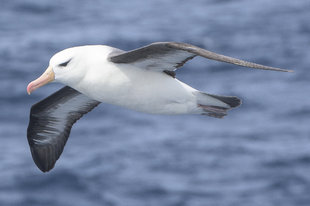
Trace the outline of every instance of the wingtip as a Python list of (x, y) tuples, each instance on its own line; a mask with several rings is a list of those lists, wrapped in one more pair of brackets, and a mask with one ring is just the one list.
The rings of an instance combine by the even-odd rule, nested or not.
[(275, 71), (287, 72), (292, 73), (294, 72), (294, 70), (284, 69), (283, 69), (279, 69)]
[(37, 165), (37, 166), (41, 172), (46, 173), (50, 171), (52, 169), (47, 169), (40, 167)]
[(45, 163), (41, 164), (43, 163), (39, 161), (35, 161), (36, 166), (40, 169), (39, 170), (43, 172), (44, 173), (48, 172), (52, 169), (53, 169), (55, 164), (53, 165), (43, 164)]
[(44, 173), (48, 172), (49, 171), (54, 168), (56, 161), (51, 161), (48, 157), (48, 155), (44, 149), (39, 147), (33, 147), (35, 148), (31, 148), (31, 151), (32, 157), (37, 167)]
[(241, 66), (255, 69), (259, 69), (272, 71), (281, 72), (288, 72), (290, 73), (295, 71), (293, 70), (285, 69), (274, 67), (267, 66), (254, 63), (249, 62), (250, 65), (239, 65)]

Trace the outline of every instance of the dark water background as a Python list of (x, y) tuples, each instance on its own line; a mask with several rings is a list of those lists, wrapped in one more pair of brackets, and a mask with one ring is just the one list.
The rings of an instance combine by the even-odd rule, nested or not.
[[(0, 206), (7, 206), (103, 206), (250, 206), (310, 206), (310, 67), (310, 0), (291, 1), (287, 0), (199, 0), (195, 1), (175, 0), (144, 1), (134, 0), (129, 1), (43, 0), (20, 0), (10, 1), (0, 0), (0, 174)], [(37, 169), (32, 160), (26, 138), (29, 110), (31, 105), (58, 89), (62, 85), (54, 84), (43, 87), (30, 96), (26, 95), (26, 87), (28, 83), (42, 73), (47, 66), (50, 57), (56, 52), (71, 46), (90, 44), (105, 44), (125, 49), (132, 49), (156, 41), (172, 41), (191, 43), (224, 54), (272, 66), (294, 69), (294, 74), (252, 70), (197, 58), (178, 71), (177, 78), (199, 89), (210, 93), (240, 96), (245, 103), (222, 120), (200, 116), (163, 116), (138, 113), (114, 106), (102, 104), (78, 122), (74, 127), (63, 154), (52, 171), (44, 174)]]

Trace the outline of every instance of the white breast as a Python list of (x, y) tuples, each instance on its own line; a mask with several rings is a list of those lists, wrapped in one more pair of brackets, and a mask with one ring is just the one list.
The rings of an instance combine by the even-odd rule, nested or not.
[(103, 102), (121, 106), (134, 110), (148, 113), (169, 114), (178, 114), (191, 113), (191, 110), (196, 109), (196, 96), (192, 93), (196, 90), (164, 73), (142, 69), (126, 64), (115, 64), (103, 59), (97, 64), (90, 68), (85, 77), (75, 89), (96, 100)]

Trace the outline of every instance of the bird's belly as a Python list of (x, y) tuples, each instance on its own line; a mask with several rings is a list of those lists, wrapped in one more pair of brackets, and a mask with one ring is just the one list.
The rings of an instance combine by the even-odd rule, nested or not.
[(124, 107), (137, 111), (148, 113), (163, 114), (183, 114), (188, 113), (189, 109), (192, 105), (194, 101), (190, 94), (183, 94), (179, 93), (173, 89), (166, 88), (168, 89), (159, 88), (151, 85), (145, 86), (144, 84), (140, 84), (137, 82), (133, 85), (126, 85), (119, 87), (113, 89), (108, 91), (103, 89), (97, 97), (99, 101)]
[(90, 97), (99, 101), (124, 107), (134, 110), (147, 113), (164, 114), (182, 114), (193, 113), (193, 110), (197, 107), (195, 95), (192, 93), (196, 90), (185, 84), (163, 73), (159, 72), (142, 71), (136, 70), (129, 72), (126, 69), (125, 72), (118, 72), (109, 76), (109, 78), (102, 79), (94, 84), (88, 85), (89, 90), (80, 91)]

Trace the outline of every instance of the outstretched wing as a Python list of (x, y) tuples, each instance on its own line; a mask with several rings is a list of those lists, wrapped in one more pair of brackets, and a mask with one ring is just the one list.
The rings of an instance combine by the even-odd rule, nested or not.
[(70, 87), (66, 86), (43, 100), (33, 105), (30, 112), (30, 119), (27, 131), (27, 137), (33, 159), (35, 163), (41, 171), (46, 172), (52, 169), (60, 156), (63, 150), (70, 133), (72, 125), (85, 114), (90, 111), (101, 102), (91, 99)]
[(292, 71), (283, 69), (266, 66), (226, 56), (209, 51), (190, 44), (174, 42), (158, 42), (131, 51), (119, 53), (112, 53), (109, 58), (110, 61), (116, 63), (125, 63), (132, 64), (138, 67), (143, 68), (161, 71), (174, 71), (181, 66), (186, 62), (196, 56), (199, 56), (218, 61), (224, 62), (241, 66), (259, 69), (287, 72), (291, 72)]

